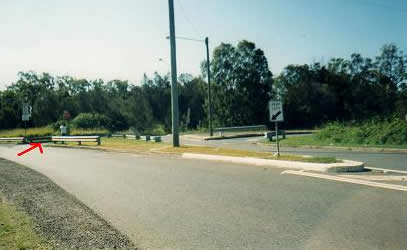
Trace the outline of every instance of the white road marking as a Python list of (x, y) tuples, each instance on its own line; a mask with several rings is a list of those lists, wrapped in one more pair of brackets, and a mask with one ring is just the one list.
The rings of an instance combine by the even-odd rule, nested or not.
[(366, 169), (375, 170), (381, 171), (388, 172), (400, 173), (407, 174), (407, 171), (395, 170), (382, 168), (378, 168), (365, 166)]
[(198, 142), (202, 142), (203, 140), (198, 139), (186, 138), (181, 138), (184, 139), (186, 141)]
[(255, 142), (259, 140), (260, 139), (251, 139), (247, 140), (247, 142)]
[(394, 175), (390, 176), (372, 175), (349, 175), (343, 174), (338, 176), (342, 177), (358, 179), (374, 181), (407, 181), (407, 176), (400, 176)]
[(396, 185), (390, 184), (380, 183), (369, 181), (364, 180), (360, 180), (349, 178), (335, 176), (323, 174), (309, 173), (309, 172), (289, 170), (285, 170), (280, 174), (289, 174), (305, 176), (317, 178), (330, 180), (349, 183), (357, 184), (376, 187), (395, 190), (403, 191), (407, 191), (407, 187), (405, 186)]

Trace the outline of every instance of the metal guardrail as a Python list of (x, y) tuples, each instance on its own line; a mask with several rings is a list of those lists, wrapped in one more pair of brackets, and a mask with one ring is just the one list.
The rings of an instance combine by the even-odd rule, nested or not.
[(214, 132), (218, 132), (221, 133), (222, 136), (224, 132), (229, 132), (246, 131), (250, 131), (263, 130), (267, 130), (267, 126), (265, 125), (255, 125), (251, 126), (242, 126), (230, 127), (226, 127), (214, 128)]
[(24, 137), (6, 137), (4, 138), (0, 138), (0, 142), (22, 142), (24, 141)]
[(33, 136), (35, 137), (26, 137), (25, 140), (26, 142), (31, 143), (43, 143), (50, 142), (52, 141), (51, 136), (35, 136), (37, 137)]
[(133, 135), (127, 134), (129, 135), (121, 134), (111, 134), (110, 137), (113, 138), (120, 138), (129, 139), (140, 140), (156, 142), (161, 142), (161, 136), (154, 136), (146, 135), (142, 136), (138, 135)]
[(55, 143), (58, 142), (78, 142), (79, 145), (81, 145), (81, 142), (97, 142), (98, 145), (102, 144), (101, 143), (100, 136), (52, 136), (51, 139), (51, 141)]

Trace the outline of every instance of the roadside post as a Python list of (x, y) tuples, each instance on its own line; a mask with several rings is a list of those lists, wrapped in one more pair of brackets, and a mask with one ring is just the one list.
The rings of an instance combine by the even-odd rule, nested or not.
[(70, 135), (70, 122), (69, 124), (71, 117), (71, 116), (70, 112), (65, 110), (63, 114), (63, 119), (67, 121), (67, 135)]
[(284, 120), (283, 109), (282, 102), (280, 101), (276, 101), (270, 100), (268, 104), (269, 108), (269, 119), (270, 121), (275, 123), (275, 133), (276, 137), (277, 153), (278, 158), (280, 155), (279, 141), (278, 132), (278, 122), (283, 122)]
[(25, 134), (24, 138), (26, 138), (27, 124), (27, 120), (28, 122), (30, 118), (32, 113), (32, 105), (31, 107), (28, 103), (28, 98), (26, 97), (24, 102), (22, 106), (22, 121), (24, 122)]

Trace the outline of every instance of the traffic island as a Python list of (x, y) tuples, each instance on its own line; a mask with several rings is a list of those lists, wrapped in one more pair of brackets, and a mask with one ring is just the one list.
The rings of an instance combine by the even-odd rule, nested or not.
[(323, 172), (360, 172), (364, 171), (364, 163), (360, 162), (345, 160), (341, 160), (340, 162), (330, 163), (318, 163), (295, 161), (267, 159), (247, 157), (226, 156), (218, 155), (201, 154), (189, 153), (183, 153), (182, 158), (186, 159), (207, 160), (233, 163), (254, 165), (258, 166), (294, 169)]
[[(276, 167), (320, 171), (325, 172), (329, 171), (334, 172), (356, 172), (364, 170), (363, 163), (345, 160), (338, 160), (334, 157), (323, 157), (281, 154), (280, 158), (269, 152), (260, 152), (240, 150), (227, 148), (223, 148), (199, 146), (189, 146), (173, 147), (166, 143), (152, 143), (141, 140), (128, 140), (120, 138), (103, 138), (102, 146), (86, 145), (87, 146), (69, 145), (59, 145), (62, 147), (77, 147), (91, 149), (95, 149), (119, 152), (124, 152), (142, 154), (148, 154), (152, 153), (159, 154), (169, 154), (180, 155), (184, 158), (191, 158), (220, 161), (239, 163), (272, 167)], [(47, 145), (51, 147), (56, 145)]]

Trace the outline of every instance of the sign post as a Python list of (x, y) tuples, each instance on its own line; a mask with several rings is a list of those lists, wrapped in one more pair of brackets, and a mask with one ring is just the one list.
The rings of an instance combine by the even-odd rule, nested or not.
[(27, 120), (28, 122), (30, 118), (32, 113), (32, 106), (30, 106), (27, 102), (27, 97), (26, 100), (23, 104), (22, 113), (22, 121), (24, 122), (25, 134), (25, 138), (26, 136), (27, 124), (26, 126)]
[(275, 130), (277, 149), (277, 155), (279, 158), (280, 154), (279, 142), (278, 131), (278, 122), (283, 122), (284, 120), (283, 109), (282, 102), (280, 101), (276, 101), (270, 100), (269, 103), (269, 115), (270, 121), (275, 123)]
[(71, 117), (71, 116), (70, 112), (65, 110), (63, 114), (63, 119), (67, 121), (67, 135), (70, 135), (70, 122), (69, 124)]

